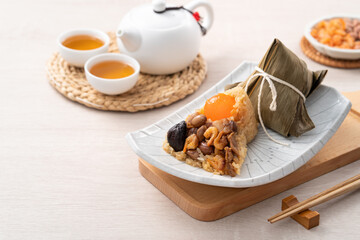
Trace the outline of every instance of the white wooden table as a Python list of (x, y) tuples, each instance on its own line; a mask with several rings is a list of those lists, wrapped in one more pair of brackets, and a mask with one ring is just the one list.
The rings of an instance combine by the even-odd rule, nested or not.
[[(177, 207), (139, 174), (136, 155), (131, 151), (124, 138), (126, 133), (143, 127), (162, 118), (195, 98), (223, 77), (244, 60), (259, 61), (275, 36), (307, 62), (312, 70), (326, 68), (306, 58), (300, 49), (299, 42), (306, 24), (319, 17), (341, 12), (359, 14), (360, 0), (341, 2), (336, 0), (318, 1), (257, 1), (245, 0), (211, 1), (215, 9), (215, 23), (202, 42), (201, 52), (208, 62), (208, 77), (196, 93), (170, 106), (150, 111), (135, 113), (120, 113), (97, 111), (67, 100), (52, 88), (45, 77), (45, 65), (47, 60), (56, 49), (55, 38), (66, 29), (80, 27), (94, 27), (106, 31), (115, 30), (123, 15), (133, 7), (146, 1), (117, 0), (95, 1), (76, 0), (68, 1), (9, 1), (1, 0), (0, 5), (0, 77), (1, 85), (0, 108), (0, 239), (212, 239), (360, 239), (360, 190), (314, 208), (321, 213), (321, 225), (308, 231), (289, 218), (272, 225), (265, 220), (280, 209), (281, 199), (293, 193), (302, 200), (358, 173), (360, 168), (360, 161), (356, 162), (278, 195), (223, 219), (213, 222), (201, 222), (193, 219)], [(360, 70), (347, 70), (328, 68), (329, 72), (324, 83), (343, 91), (360, 90)], [(171, 1), (178, 4), (182, 1)]]

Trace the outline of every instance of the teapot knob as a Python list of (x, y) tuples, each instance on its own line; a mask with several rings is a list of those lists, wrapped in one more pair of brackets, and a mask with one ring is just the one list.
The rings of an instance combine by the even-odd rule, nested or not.
[(153, 9), (156, 13), (160, 13), (165, 11), (166, 9), (166, 4), (165, 0), (153, 0), (152, 3)]

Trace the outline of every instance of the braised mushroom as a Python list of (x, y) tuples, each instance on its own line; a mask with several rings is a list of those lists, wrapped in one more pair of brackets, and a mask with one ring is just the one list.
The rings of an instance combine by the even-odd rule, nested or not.
[(182, 121), (177, 124), (176, 124), (168, 130), (167, 135), (167, 140), (170, 146), (176, 151), (180, 151), (183, 149), (186, 138), (187, 133), (186, 122), (184, 121)]

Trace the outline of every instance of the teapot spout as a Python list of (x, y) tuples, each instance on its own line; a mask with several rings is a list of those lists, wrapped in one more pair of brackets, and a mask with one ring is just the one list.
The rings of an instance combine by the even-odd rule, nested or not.
[(123, 45), (126, 50), (130, 52), (134, 52), (135, 51), (140, 47), (141, 43), (141, 37), (139, 32), (135, 29), (133, 29), (119, 28), (116, 33), (117, 38), (119, 38)]

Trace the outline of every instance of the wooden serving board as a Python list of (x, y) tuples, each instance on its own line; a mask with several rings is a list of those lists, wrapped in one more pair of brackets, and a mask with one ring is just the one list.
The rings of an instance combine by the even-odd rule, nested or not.
[(323, 149), (303, 166), (294, 172), (287, 176), (274, 182), (255, 187), (245, 188), (229, 188), (206, 185), (192, 182), (178, 178), (162, 171), (154, 167), (143, 160), (139, 158), (139, 168), (140, 172), (144, 177), (184, 211), (196, 219), (204, 221), (211, 221), (219, 219), (287, 190), (336, 169), (360, 159), (360, 91), (356, 92), (348, 93), (343, 94), (352, 101), (352, 109), (336, 133), (323, 148)]

